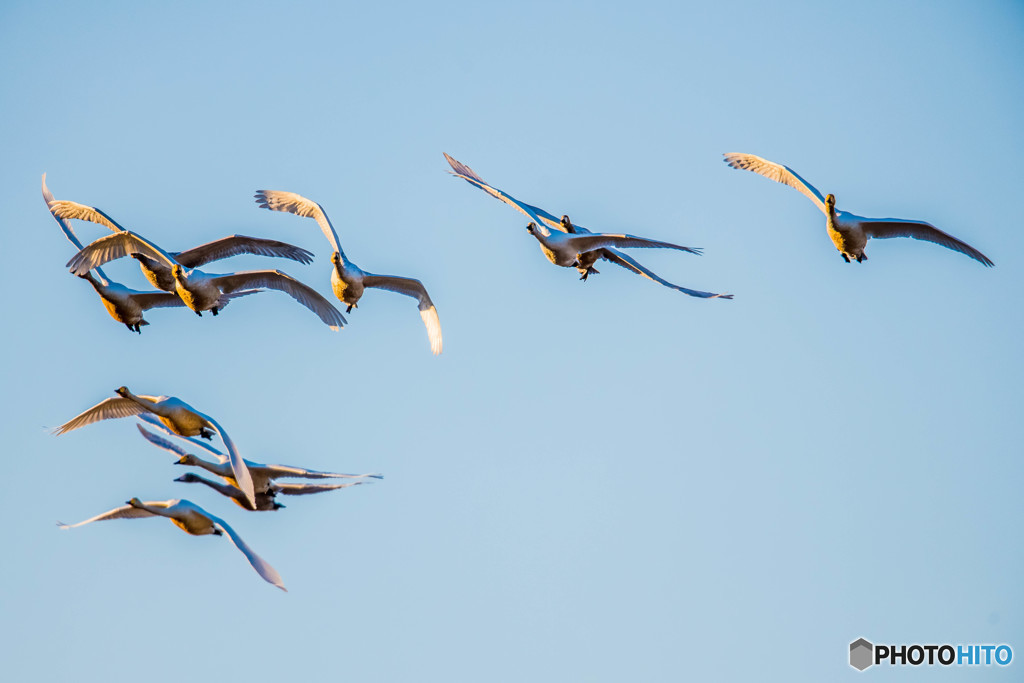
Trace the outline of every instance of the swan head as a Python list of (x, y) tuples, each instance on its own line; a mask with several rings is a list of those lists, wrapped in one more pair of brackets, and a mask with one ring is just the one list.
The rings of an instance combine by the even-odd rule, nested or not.
[[(197, 460), (194, 455), (186, 453), (179, 458), (174, 464), (180, 465), (197, 466)], [(189, 476), (188, 474), (183, 476)]]
[(825, 201), (826, 207), (830, 210), (834, 209), (835, 205), (835, 196), (831, 193), (825, 196)]
[(192, 473), (187, 473), (173, 480), (177, 482), (190, 483), (196, 483), (199, 481), (199, 477)]
[(527, 232), (531, 234), (531, 235), (534, 234), (537, 226), (534, 222), (530, 222), (526, 228)]
[(563, 227), (567, 228), (571, 228), (572, 226), (570, 219), (567, 214), (561, 217), (560, 223)]
[(126, 398), (130, 392), (126, 386), (122, 386), (114, 391), (121, 397)]
[(126, 503), (133, 507), (141, 507), (143, 504), (141, 500), (137, 497), (133, 497)]
[(183, 267), (179, 264), (175, 264), (172, 268), (172, 277), (177, 280), (183, 279), (184, 275)]

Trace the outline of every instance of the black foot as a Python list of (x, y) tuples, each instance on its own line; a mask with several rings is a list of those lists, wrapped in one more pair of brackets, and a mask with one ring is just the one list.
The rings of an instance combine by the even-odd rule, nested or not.
[(201, 438), (208, 440), (212, 440), (213, 433), (209, 430), (204, 428), (200, 432)]
[(864, 258), (863, 254), (862, 254), (856, 257), (857, 262), (860, 263), (864, 260), (865, 256)]
[(348, 306), (346, 309), (346, 313), (351, 313), (352, 309), (353, 309), (353, 305), (348, 305)]
[(136, 331), (134, 326), (133, 328), (133, 325), (125, 323), (126, 327), (128, 328), (130, 332), (135, 331)]
[(199, 311), (193, 311), (195, 312), (197, 316), (202, 317), (202, 313)]
[(217, 316), (219, 312), (219, 310), (217, 307), (213, 307), (211, 310), (213, 316)]
[(841, 255), (843, 259), (846, 263), (850, 263), (850, 259), (848, 257), (845, 253), (841, 253)]
[(135, 332), (141, 335), (141, 328), (139, 324), (135, 324), (134, 328)]

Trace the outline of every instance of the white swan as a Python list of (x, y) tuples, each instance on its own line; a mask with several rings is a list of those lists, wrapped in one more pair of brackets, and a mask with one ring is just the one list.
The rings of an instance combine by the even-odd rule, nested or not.
[(251, 511), (273, 511), (285, 507), (275, 501), (275, 493), (256, 492), (255, 502), (250, 502), (242, 491), (234, 485), (209, 480), (193, 473), (187, 473), (173, 480), (177, 482), (190, 483), (201, 483), (213, 489), (222, 495), (232, 499), (239, 507)]
[[(281, 478), (325, 479), (334, 478), (357, 479), (371, 478), (382, 479), (382, 475), (374, 473), (358, 474), (360, 475), (325, 472), (284, 465), (268, 465), (244, 459), (243, 461), (252, 479), (254, 489), (258, 495), (264, 493), (280, 492), (290, 495), (319, 492), (320, 490), (301, 490), (303, 485), (288, 485), (278, 484), (274, 480)], [(175, 464), (199, 467), (226, 480), (231, 486), (237, 486), (229, 460), (213, 448), (185, 437), (178, 436), (213, 453), (217, 459), (216, 463), (207, 461), (187, 451), (175, 443), (152, 432), (137, 424), (140, 434), (153, 445), (179, 456)], [(326, 485), (322, 490), (332, 490), (349, 486), (350, 484)], [(155, 425), (165, 431), (172, 432), (158, 422)], [(153, 424), (146, 414), (138, 416)]]
[(255, 492), (252, 478), (234, 444), (226, 432), (213, 418), (198, 411), (176, 397), (137, 395), (130, 392), (127, 387), (122, 386), (115, 391), (120, 398), (109, 398), (92, 407), (54, 430), (57, 436), (101, 420), (121, 418), (148, 413), (155, 415), (163, 425), (176, 434), (184, 436), (200, 436), (210, 440), (214, 432), (219, 434), (227, 450), (232, 473), (237, 485), (245, 494), (249, 501), (255, 505)]
[[(448, 172), (466, 181), (531, 218), (535, 225), (545, 227), (551, 230), (576, 235), (593, 237), (597, 236), (581, 226), (573, 224), (568, 216), (564, 215), (559, 219), (540, 208), (522, 202), (501, 190), (490, 185), (470, 168), (445, 153), (444, 155), (453, 170)], [(584, 281), (592, 274), (599, 272), (593, 266), (598, 259), (604, 259), (662, 285), (693, 297), (732, 299), (734, 295), (705, 292), (681, 287), (665, 280), (640, 264), (630, 257), (608, 246), (598, 248), (584, 242), (578, 242), (577, 246), (591, 248), (576, 255), (575, 262), (567, 265), (576, 267)], [(628, 247), (643, 246), (666, 246), (700, 254), (700, 249), (679, 247), (665, 243), (643, 244), (625, 244), (620, 242), (618, 246)], [(546, 257), (554, 262), (543, 242), (538, 237)], [(612, 237), (629, 238), (629, 235), (618, 235)], [(568, 257), (563, 257), (562, 261), (568, 261)]]
[[(134, 251), (134, 242), (128, 231), (99, 209), (67, 200), (50, 200), (47, 207), (55, 217), (66, 220), (76, 219), (91, 222), (108, 228), (115, 233), (99, 240), (102, 249), (106, 250), (110, 260), (119, 257), (111, 255), (120, 251), (137, 259), (146, 278), (155, 287), (161, 290), (175, 292), (175, 285), (170, 266), (162, 261)], [(313, 260), (313, 254), (305, 249), (280, 241), (238, 235), (234, 235), (204, 244), (184, 252), (167, 252), (173, 261), (187, 268), (195, 268), (214, 261), (238, 255), (247, 254), (284, 258), (307, 264)]]
[(748, 170), (796, 189), (810, 199), (826, 216), (826, 226), (829, 236), (845, 261), (855, 260), (859, 263), (868, 258), (863, 252), (869, 238), (909, 237), (935, 243), (968, 256), (988, 267), (995, 264), (978, 250), (926, 222), (891, 218), (866, 218), (835, 209), (835, 196), (831, 194), (822, 197), (821, 193), (790, 168), (751, 154), (725, 153), (724, 160), (731, 168)]
[(279, 574), (272, 566), (255, 553), (227, 523), (188, 500), (174, 499), (163, 501), (142, 501), (138, 498), (132, 498), (127, 504), (78, 523), (69, 525), (58, 522), (59, 526), (64, 529), (79, 527), (93, 522), (115, 519), (131, 519), (156, 516), (169, 518), (173, 523), (187, 533), (198, 536), (207, 535), (227, 535), (238, 549), (243, 553), (253, 568), (263, 579), (282, 590), (287, 591)]
[[(105, 308), (113, 319), (123, 324), (130, 330), (141, 334), (141, 326), (150, 325), (143, 317), (144, 311), (154, 308), (185, 306), (176, 293), (158, 292), (143, 292), (131, 289), (110, 280), (100, 268), (95, 268), (95, 277), (90, 271), (79, 276), (89, 282), (100, 297)], [(80, 251), (83, 247), (69, 224), (59, 216), (50, 211), (68, 240)], [(55, 201), (46, 184), (46, 173), (42, 177), (42, 195), (49, 208)], [(253, 293), (257, 290), (252, 290), (237, 293), (225, 299), (224, 306), (230, 298)]]
[(282, 291), (315, 314), (333, 330), (337, 331), (346, 323), (345, 319), (330, 302), (316, 291), (281, 271), (275, 270), (248, 271), (219, 275), (207, 274), (195, 268), (186, 273), (182, 265), (176, 262), (173, 256), (151, 241), (131, 231), (123, 231), (97, 240), (80, 251), (67, 264), (73, 274), (78, 275), (112, 260), (130, 254), (138, 254), (149, 259), (138, 259), (145, 264), (151, 261), (161, 262), (170, 270), (177, 294), (189, 308), (201, 316), (202, 311), (210, 310), (216, 317), (222, 307), (223, 296), (245, 290), (261, 288)]
[(256, 202), (261, 208), (315, 218), (334, 251), (331, 258), (333, 265), (331, 280), (334, 293), (339, 300), (348, 305), (347, 313), (356, 307), (366, 288), (380, 288), (417, 299), (419, 312), (427, 330), (432, 352), (436, 355), (442, 352), (442, 334), (438, 314), (422, 282), (416, 279), (393, 276), (377, 275), (363, 271), (348, 259), (342, 250), (338, 236), (326, 214), (318, 203), (291, 192), (260, 190), (255, 194)]

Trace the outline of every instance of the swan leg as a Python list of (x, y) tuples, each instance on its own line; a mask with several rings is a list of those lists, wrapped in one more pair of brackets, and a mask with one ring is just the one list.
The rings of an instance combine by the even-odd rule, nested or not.
[(210, 309), (213, 315), (213, 316), (217, 316), (219, 312), (218, 306), (217, 308), (216, 306), (211, 309)]
[(352, 310), (354, 306), (355, 305), (349, 304), (346, 309), (346, 313), (351, 313)]
[(849, 258), (845, 253), (841, 252), (841, 255), (843, 259), (846, 263), (850, 263), (850, 259)]
[(861, 254), (856, 257), (856, 261), (859, 263), (861, 263), (866, 257), (862, 254)]
[(202, 315), (200, 311), (193, 311), (195, 312), (197, 316), (202, 317)]
[(212, 440), (213, 432), (206, 428), (200, 428), (200, 437), (208, 440)]
[(136, 331), (133, 326), (132, 324), (125, 323), (126, 327), (128, 328), (130, 332)]

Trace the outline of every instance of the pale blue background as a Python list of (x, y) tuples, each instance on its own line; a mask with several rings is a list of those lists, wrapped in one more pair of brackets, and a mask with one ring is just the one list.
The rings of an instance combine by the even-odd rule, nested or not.
[[(0, 10), (0, 175), (4, 196), (3, 469), (0, 652), (5, 681), (264, 680), (441, 681), (922, 680), (940, 673), (923, 669), (857, 673), (846, 664), (848, 642), (1011, 643), (1017, 656), (1009, 669), (941, 671), (946, 679), (1017, 680), (1024, 665), (1021, 365), (1024, 5), (997, 1), (826, 3), (173, 3), (160, 8), (134, 3), (5, 2)], [(46, 211), (38, 187), (43, 170), (56, 196), (97, 206), (172, 250), (236, 232), (286, 239), (317, 252), (313, 266), (248, 257), (216, 264), (212, 272), (279, 266), (329, 295), (329, 248), (312, 221), (256, 209), (256, 188), (293, 190), (323, 203), (353, 260), (368, 270), (422, 278), (441, 312), (446, 353), (434, 359), (412, 300), (372, 291), (338, 335), (280, 293), (239, 300), (215, 320), (176, 310), (153, 310), (141, 337), (129, 334), (63, 266), (73, 252)], [(250, 459), (387, 475), (379, 484), (287, 502), (280, 513), (246, 513), (211, 491), (170, 481), (183, 470), (139, 438), (130, 420), (106, 422), (56, 439), (48, 431), (124, 385), (140, 393), (176, 395), (218, 418)], [(736, 293), (735, 301), (692, 300), (605, 263), (587, 284), (546, 262), (518, 214), (444, 172), (446, 151), (501, 189), (596, 230), (625, 231), (706, 248), (705, 255), (635, 252), (640, 261), (684, 286)], [(799, 193), (720, 162), (724, 151), (750, 152), (787, 164), (855, 214), (927, 219), (984, 251), (998, 264), (991, 270), (947, 249), (908, 240), (873, 241), (865, 265), (845, 265), (825, 234), (823, 216)], [(288, 595), (263, 583), (225, 540), (189, 537), (161, 520), (111, 522), (62, 533), (53, 522), (82, 520), (134, 497), (187, 497), (223, 516), (285, 577)], [(146, 286), (133, 261), (107, 269), (128, 286)], [(105, 231), (81, 224), (84, 240)]]

